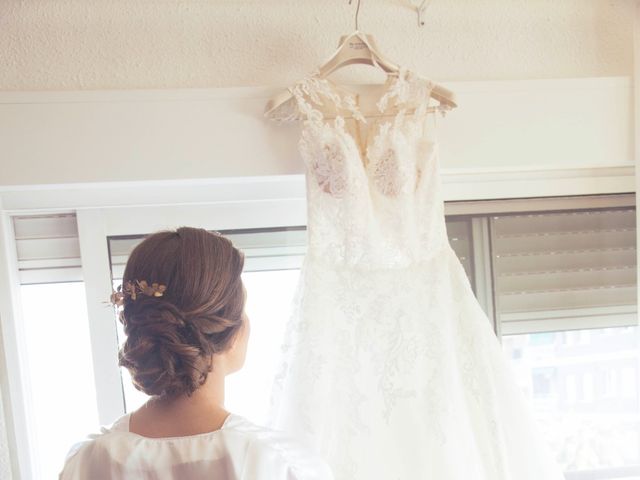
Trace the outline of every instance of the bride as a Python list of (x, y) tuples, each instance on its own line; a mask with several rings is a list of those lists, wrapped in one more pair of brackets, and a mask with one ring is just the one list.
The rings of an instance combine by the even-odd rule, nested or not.
[(224, 376), (240, 369), (244, 363), (250, 326), (244, 310), (246, 294), (241, 278), (244, 257), (227, 238), (201, 229), (181, 227), (174, 231), (160, 231), (149, 236), (134, 249), (128, 260), (123, 278), (124, 290), (112, 294), (112, 303), (123, 307), (119, 316), (128, 337), (119, 354), (120, 364), (130, 371), (135, 387), (152, 397), (142, 407), (121, 417), (110, 426), (72, 447), (60, 476), (60, 480), (122, 478), (150, 479), (293, 480), (331, 480), (333, 476), (328, 466), (310, 450), (283, 433), (255, 425), (243, 417), (227, 411), (224, 406)]

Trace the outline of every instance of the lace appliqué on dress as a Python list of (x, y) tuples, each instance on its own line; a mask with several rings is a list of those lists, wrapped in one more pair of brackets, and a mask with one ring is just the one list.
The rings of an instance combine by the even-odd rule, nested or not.
[(328, 193), (337, 198), (341, 197), (345, 190), (347, 181), (344, 173), (345, 169), (345, 158), (344, 154), (335, 143), (325, 144), (320, 150), (319, 154), (311, 160), (311, 167), (315, 173), (320, 188), (326, 193)]
[[(392, 79), (389, 87), (376, 104), (380, 113), (384, 114), (392, 104), (400, 108), (390, 120), (383, 120), (371, 128), (365, 159), (361, 157), (354, 136), (347, 130), (344, 116), (339, 113), (344, 110), (348, 111), (357, 122), (368, 123), (356, 104), (354, 94), (339, 95), (328, 80), (320, 77), (317, 71), (299, 81), (289, 89), (301, 114), (297, 117), (288, 110), (280, 118), (301, 118), (304, 124), (299, 146), (310, 172), (317, 180), (322, 191), (339, 197), (349, 182), (349, 175), (344, 164), (346, 156), (352, 153), (354, 162), (365, 163), (373, 182), (384, 195), (392, 197), (403, 191), (415, 191), (421, 174), (419, 165), (400, 165), (397, 158), (402, 157), (404, 162), (411, 161), (411, 156), (406, 155), (409, 145), (424, 133), (424, 120), (429, 108), (429, 100), (434, 83), (417, 75), (403, 67)], [(319, 107), (335, 109), (335, 118), (332, 122), (326, 118)], [(335, 138), (327, 144), (330, 133), (328, 129), (339, 135), (340, 142)], [(406, 109), (415, 105), (414, 113), (408, 115)]]

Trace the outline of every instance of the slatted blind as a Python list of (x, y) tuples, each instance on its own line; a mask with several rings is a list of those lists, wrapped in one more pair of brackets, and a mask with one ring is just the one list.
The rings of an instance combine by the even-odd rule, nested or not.
[(58, 214), (23, 216), (16, 216), (12, 217), (15, 234), (20, 282), (24, 284), (83, 281), (76, 217), (74, 213), (62, 213)]
[[(453, 216), (447, 219), (447, 230), (451, 244), (475, 289), (474, 278), (482, 278), (481, 272), (474, 272), (475, 258), (480, 252), (475, 252), (471, 226), (472, 218), (488, 218), (491, 249), (491, 261), (485, 262), (492, 270), (496, 315), (502, 334), (580, 328), (594, 328), (637, 324), (636, 233), (635, 210), (632, 206), (586, 210), (491, 215)], [(76, 218), (74, 212), (47, 215), (17, 216), (12, 218), (15, 231), (20, 283), (25, 284), (73, 281), (83, 281)], [(300, 267), (306, 250), (306, 231), (304, 227), (293, 227), (288, 229), (268, 229), (252, 231), (222, 231), (245, 253), (247, 272)], [(108, 238), (114, 279), (121, 278), (129, 253), (144, 237)]]
[(471, 218), (446, 218), (446, 226), (449, 242), (461, 263), (474, 290), (476, 290), (473, 266), (473, 256), (472, 229)]
[[(303, 258), (306, 251), (306, 231), (304, 227), (292, 227), (284, 229), (262, 229), (258, 231), (247, 230), (241, 231), (221, 231), (224, 235), (232, 241), (236, 247), (243, 251), (245, 255), (245, 271), (258, 271), (296, 269), (301, 267)], [(134, 238), (113, 237), (109, 239), (109, 247), (111, 258), (113, 279), (121, 279), (124, 272), (125, 265), (131, 251), (142, 241), (144, 237), (138, 236)]]
[(635, 208), (616, 208), (599, 210), (491, 216), (490, 223), (492, 254), (497, 314), (503, 334), (537, 331), (631, 325), (637, 323), (636, 234)]
[[(306, 251), (307, 240), (305, 227), (292, 227), (283, 229), (261, 229), (257, 231), (246, 230), (240, 231), (225, 231), (221, 232), (233, 242), (235, 246), (243, 251), (245, 255), (245, 271), (258, 271), (292, 269), (300, 268)], [(457, 220), (447, 220), (447, 229), (450, 240), (463, 265), (469, 276), (472, 271), (472, 250), (470, 228), (470, 220)], [(113, 278), (122, 278), (127, 259), (134, 247), (144, 239), (141, 235), (134, 237), (114, 237), (109, 239), (109, 245)]]

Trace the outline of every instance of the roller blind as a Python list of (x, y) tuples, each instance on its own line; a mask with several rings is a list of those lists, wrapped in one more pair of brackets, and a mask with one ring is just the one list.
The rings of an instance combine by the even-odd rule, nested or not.
[(449, 243), (456, 254), (465, 271), (473, 289), (476, 290), (475, 279), (473, 268), (473, 256), (472, 229), (471, 218), (456, 218), (454, 219), (446, 219), (446, 226)]
[[(20, 284), (48, 283), (83, 280), (82, 273), (77, 224), (75, 213), (44, 215), (14, 216), (13, 221), (17, 250)], [(306, 228), (301, 226), (286, 228), (236, 231), (234, 230), (221, 232), (233, 241), (236, 246), (246, 253), (246, 271), (257, 271), (292, 268), (300, 268), (306, 249)], [(450, 240), (464, 267), (470, 277), (471, 271), (472, 246), (470, 242), (470, 220), (447, 220), (447, 228)], [(114, 278), (121, 278), (127, 258), (132, 250), (144, 237), (138, 235), (108, 238), (108, 242)]]
[[(581, 328), (596, 328), (637, 324), (636, 233), (635, 210), (632, 206), (587, 210), (473, 215), (447, 218), (447, 230), (451, 244), (475, 289), (474, 278), (482, 278), (481, 272), (473, 272), (474, 265), (486, 263), (491, 270), (495, 308), (497, 322), (502, 334)], [(76, 218), (73, 212), (46, 215), (12, 216), (15, 231), (20, 283), (25, 284), (71, 281), (83, 281)], [(246, 270), (255, 271), (300, 267), (306, 250), (306, 229), (301, 226), (284, 229), (267, 229), (222, 232), (246, 253)], [(114, 279), (121, 278), (128, 254), (144, 237), (105, 238), (109, 246)], [(484, 253), (475, 251), (471, 227), (472, 218), (488, 219), (491, 257), (487, 262), (476, 262), (474, 257)]]
[(491, 245), (497, 315), (503, 334), (578, 328), (600, 328), (610, 326), (632, 325), (637, 323), (636, 234), (635, 208), (617, 208), (586, 211), (497, 215), (490, 218)]
[(62, 213), (45, 215), (16, 216), (12, 217), (15, 235), (20, 283), (25, 284), (83, 281), (77, 225), (75, 213)]
[[(292, 269), (300, 268), (306, 249), (306, 227), (291, 227), (283, 229), (269, 229), (234, 231), (221, 231), (224, 235), (232, 241), (236, 247), (243, 251), (245, 255), (245, 271), (258, 271)], [(122, 278), (127, 259), (135, 246), (145, 238), (137, 235), (136, 237), (114, 237), (109, 239), (109, 249), (111, 258), (112, 274), (114, 279)]]
[[(234, 245), (245, 253), (245, 271), (257, 271), (291, 269), (300, 268), (306, 251), (307, 240), (306, 227), (296, 227), (238, 231), (234, 230), (221, 232), (234, 243)], [(470, 225), (470, 219), (447, 220), (447, 229), (451, 244), (458, 255), (467, 273), (471, 278), (472, 266), (472, 251)], [(122, 278), (127, 259), (135, 246), (144, 239), (140, 236), (134, 237), (114, 237), (109, 239), (109, 245), (113, 278)]]

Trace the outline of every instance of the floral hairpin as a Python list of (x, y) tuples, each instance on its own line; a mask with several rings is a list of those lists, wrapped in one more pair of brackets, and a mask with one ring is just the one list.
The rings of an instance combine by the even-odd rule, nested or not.
[(115, 306), (123, 306), (125, 297), (129, 296), (134, 302), (139, 294), (147, 295), (153, 297), (162, 297), (166, 289), (166, 285), (161, 285), (157, 283), (153, 283), (149, 286), (146, 280), (135, 280), (135, 283), (130, 281), (126, 281), (123, 289), (123, 285), (117, 286), (117, 291), (113, 291), (110, 297), (110, 303)]

